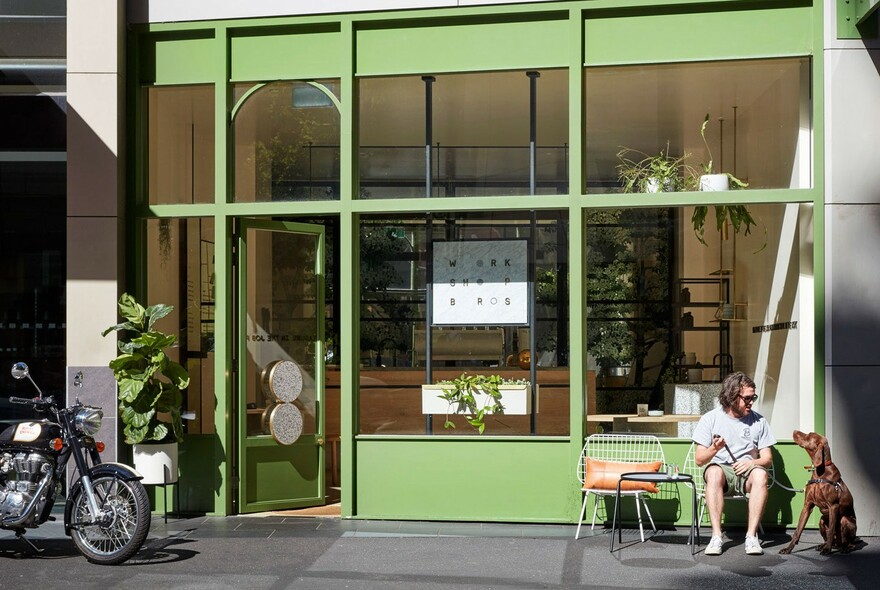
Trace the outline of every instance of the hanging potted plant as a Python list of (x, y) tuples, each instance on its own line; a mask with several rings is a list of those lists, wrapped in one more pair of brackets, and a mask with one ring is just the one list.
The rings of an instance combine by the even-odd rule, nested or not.
[(119, 314), (126, 320), (103, 331), (103, 336), (115, 331), (119, 334), (118, 347), (120, 354), (109, 364), (118, 385), (119, 415), (124, 425), (125, 442), (134, 446), (134, 466), (144, 477), (143, 483), (154, 484), (174, 483), (177, 479), (177, 444), (183, 440), (181, 412), (183, 401), (182, 390), (189, 385), (190, 379), (186, 370), (166, 355), (165, 350), (174, 345), (177, 339), (175, 335), (169, 335), (155, 329), (155, 323), (173, 311), (173, 306), (158, 304), (145, 308), (126, 292), (118, 301)]
[[(748, 183), (729, 173), (714, 173), (712, 154), (705, 133), (710, 118), (708, 112), (701, 126), (700, 133), (708, 154), (708, 162), (700, 165), (702, 173), (695, 181), (691, 179), (691, 186), (695, 185), (701, 191), (724, 191), (732, 189), (742, 189), (748, 187)], [(720, 233), (728, 222), (737, 235), (742, 229), (744, 235), (750, 235), (752, 227), (758, 225), (745, 205), (714, 205), (716, 227)], [(692, 217), (692, 224), (696, 237), (703, 245), (707, 245), (705, 238), (705, 222), (708, 215), (709, 207), (705, 205), (700, 205), (695, 207)], [(766, 239), (764, 243), (758, 251), (766, 247)]]
[(531, 386), (529, 381), (521, 379), (505, 379), (498, 375), (470, 375), (465, 372), (452, 380), (442, 380), (435, 384), (422, 386), (422, 410), (424, 414), (446, 414), (445, 428), (455, 428), (455, 424), (449, 419), (449, 414), (461, 414), (466, 416), (467, 422), (482, 434), (485, 429), (485, 417), (490, 414), (526, 415), (531, 413)]
[(725, 172), (719, 173), (715, 173), (713, 163), (712, 153), (705, 135), (706, 129), (710, 119), (709, 113), (707, 113), (701, 126), (700, 133), (708, 155), (708, 162), (704, 162), (700, 166), (702, 173), (699, 177), (698, 184), (699, 191), (726, 191), (732, 188), (739, 189), (748, 187), (748, 183), (743, 181), (731, 174)]

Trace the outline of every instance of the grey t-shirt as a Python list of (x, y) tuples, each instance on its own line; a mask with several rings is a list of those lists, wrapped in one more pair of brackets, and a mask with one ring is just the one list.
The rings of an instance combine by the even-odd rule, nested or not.
[(777, 441), (772, 433), (766, 420), (756, 412), (752, 411), (742, 418), (737, 419), (727, 414), (720, 406), (702, 416), (693, 433), (692, 440), (698, 444), (707, 447), (711, 446), (713, 435), (717, 434), (724, 438), (734, 457), (730, 457), (726, 449), (720, 450), (712, 459), (711, 463), (725, 463), (729, 464), (746, 456), (757, 457), (760, 450), (774, 445)]

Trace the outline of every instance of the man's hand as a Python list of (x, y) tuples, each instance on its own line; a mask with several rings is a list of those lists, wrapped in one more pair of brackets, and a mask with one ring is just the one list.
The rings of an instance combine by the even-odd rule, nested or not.
[(717, 434), (713, 436), (711, 448), (714, 450), (714, 454), (716, 454), (720, 451), (725, 448), (726, 442), (724, 438)]
[(748, 456), (744, 458), (733, 463), (732, 467), (736, 475), (743, 475), (747, 469), (748, 469), (753, 465), (753, 461), (752, 457)]

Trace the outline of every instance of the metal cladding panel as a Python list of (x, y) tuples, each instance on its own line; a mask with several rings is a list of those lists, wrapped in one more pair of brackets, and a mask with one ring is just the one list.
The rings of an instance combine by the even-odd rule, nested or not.
[(812, 6), (792, 8), (717, 11), (713, 12), (674, 12), (660, 11), (638, 14), (627, 14), (619, 10), (589, 12), (585, 21), (585, 65), (656, 63), (792, 55), (809, 55), (813, 49)]
[(507, 22), (439, 25), (433, 22), (422, 26), (362, 29), (357, 32), (357, 52), (355, 70), (357, 75), (402, 74), (468, 71), (485, 71), (537, 67), (565, 66), (568, 62), (568, 37), (567, 20), (536, 20), (529, 22), (521, 21)]
[(215, 55), (216, 45), (212, 36), (199, 38), (145, 38), (141, 48), (143, 65), (140, 70), (140, 83), (162, 85), (209, 83), (213, 82), (214, 63), (223, 59), (223, 55)]
[(231, 81), (253, 81), (339, 77), (343, 69), (342, 34), (338, 32), (307, 32), (301, 33), (233, 37), (231, 41)]

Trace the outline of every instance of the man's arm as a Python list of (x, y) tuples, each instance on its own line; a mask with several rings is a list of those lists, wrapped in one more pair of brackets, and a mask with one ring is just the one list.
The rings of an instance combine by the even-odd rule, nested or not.
[(701, 467), (709, 463), (725, 445), (725, 440), (720, 437), (715, 437), (711, 445), (707, 447), (698, 443), (695, 450), (694, 457), (696, 464)]
[(755, 465), (763, 467), (766, 469), (772, 465), (772, 447), (767, 447), (760, 449), (758, 458), (753, 461)]

